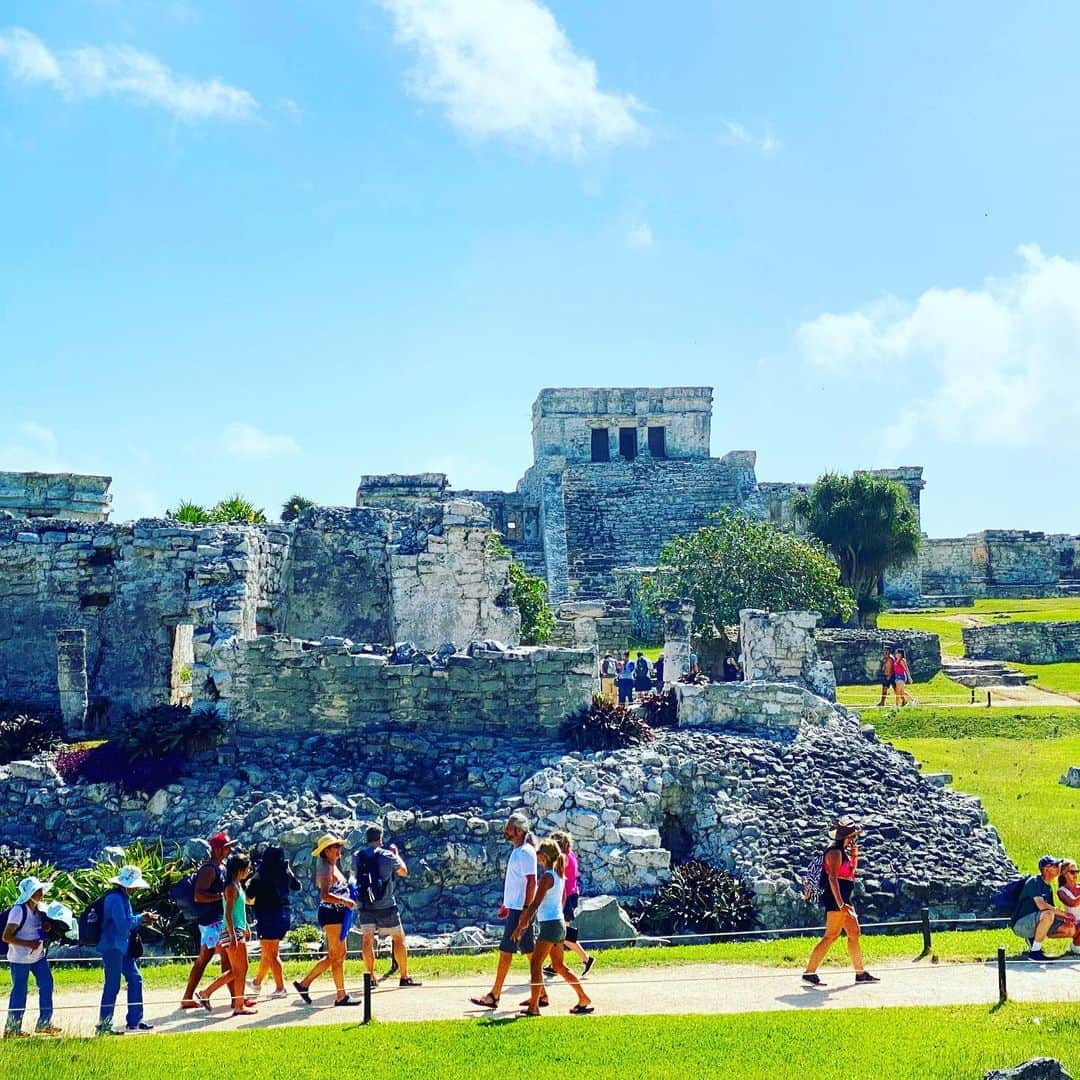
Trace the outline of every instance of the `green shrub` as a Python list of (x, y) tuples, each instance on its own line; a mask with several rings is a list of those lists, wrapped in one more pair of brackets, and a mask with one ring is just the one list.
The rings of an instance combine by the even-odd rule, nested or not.
[(677, 725), (678, 721), (677, 699), (674, 687), (662, 692), (651, 692), (644, 695), (640, 702), (640, 707), (646, 722), (651, 728), (662, 727), (671, 727)]
[(47, 712), (30, 713), (19, 707), (11, 705), (0, 705), (0, 765), (33, 757), (37, 753), (51, 749), (61, 742), (63, 737), (62, 719), (56, 714)]
[(547, 602), (548, 585), (543, 578), (529, 574), (521, 564), (512, 560), (512, 553), (503, 542), (500, 533), (492, 531), (488, 537), (485, 552), (488, 556), (511, 559), (508, 570), (509, 582), (509, 600), (517, 609), (521, 618), (521, 645), (541, 645), (548, 642), (555, 628), (555, 616)]
[(265, 524), (267, 520), (264, 510), (258, 508), (251, 502), (238, 493), (221, 500), (210, 509), (210, 519), (212, 523), (230, 523)]
[(163, 705), (148, 709), (123, 721), (124, 733), (117, 739), (131, 760), (177, 753), (187, 756), (197, 751), (210, 748), (225, 735), (225, 724), (216, 710), (202, 707), (193, 710), (186, 706), (174, 705)]
[(10, 907), (16, 900), (18, 893), (18, 883), (27, 876), (34, 876), (44, 880), (49, 880), (55, 872), (55, 868), (49, 864), (34, 860), (28, 850), (0, 845), (0, 911)]
[(289, 930), (285, 936), (285, 941), (296, 949), (303, 949), (307, 945), (315, 943), (321, 943), (323, 939), (322, 931), (317, 926), (309, 924), (302, 924)]
[(658, 936), (697, 933), (720, 933), (747, 930), (754, 925), (753, 897), (743, 884), (725, 869), (716, 867), (699, 860), (690, 860), (673, 868), (671, 880), (659, 888), (652, 897), (631, 906), (630, 915), (640, 933)]
[(210, 524), (212, 519), (209, 511), (203, 506), (187, 500), (182, 500), (176, 510), (167, 512), (166, 517), (170, 519), (184, 524), (195, 525), (203, 525)]
[(282, 522), (290, 522), (295, 520), (304, 510), (316, 506), (315, 502), (301, 495), (292, 495), (283, 505), (281, 511), (280, 518)]
[(597, 695), (593, 697), (592, 704), (569, 716), (561, 726), (560, 735), (572, 749), (584, 751), (618, 749), (652, 741), (654, 737), (652, 730), (638, 714), (622, 705), (614, 705)]

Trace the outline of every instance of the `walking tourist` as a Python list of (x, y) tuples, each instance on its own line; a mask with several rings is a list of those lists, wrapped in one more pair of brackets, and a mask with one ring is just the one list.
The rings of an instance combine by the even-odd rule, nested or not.
[(601, 696), (603, 700), (611, 704), (616, 704), (616, 680), (618, 672), (618, 665), (611, 653), (606, 652), (600, 664), (600, 674)]
[(654, 667), (655, 688), (656, 692), (662, 694), (664, 690), (664, 683), (665, 661), (662, 653), (655, 662)]
[(642, 693), (648, 692), (652, 686), (652, 678), (650, 672), (649, 662), (645, 657), (643, 652), (639, 651), (634, 666), (633, 686), (635, 691)]
[(634, 674), (634, 664), (628, 651), (625, 653), (617, 674), (618, 704), (623, 705), (632, 703), (633, 698)]
[[(213, 981), (204, 993), (195, 992), (196, 1000), (209, 1011), (211, 994), (223, 986), (230, 986), (232, 1003), (232, 1016), (256, 1014), (255, 1001), (246, 997), (246, 987), (248, 964), (247, 944), (251, 936), (247, 918), (247, 898), (244, 883), (250, 874), (250, 859), (245, 854), (235, 853), (227, 860), (222, 905), (224, 928), (217, 947), (222, 958), (223, 973)], [(227, 971), (224, 961), (227, 957), (229, 963)]]
[[(150, 887), (139, 867), (125, 864), (109, 882), (115, 887), (104, 896), (98, 946), (104, 970), (104, 982), (97, 1029), (98, 1035), (118, 1035), (151, 1030), (152, 1026), (144, 1021), (143, 983), (138, 961), (143, 952), (139, 929), (145, 922), (152, 925), (158, 921), (157, 913), (150, 911), (134, 914), (130, 899), (131, 891)], [(125, 1029), (113, 1029), (113, 1016), (122, 978), (125, 984), (127, 1001)]]
[(249, 880), (247, 890), (259, 939), (260, 963), (251, 985), (258, 995), (265, 978), (269, 975), (274, 979), (275, 990), (267, 996), (274, 998), (286, 996), (282, 966), (279, 957), (280, 943), (291, 927), (291, 893), (301, 890), (301, 883), (286, 859), (282, 847), (270, 844), (262, 851), (255, 874)]
[[(566, 925), (566, 939), (564, 944), (580, 958), (583, 964), (581, 976), (586, 976), (594, 965), (595, 957), (587, 953), (579, 941), (577, 928), (573, 925), (580, 896), (580, 890), (578, 873), (579, 864), (570, 833), (562, 830), (551, 833), (551, 838), (558, 846), (566, 861), (564, 885), (563, 918)], [(556, 974), (555, 969), (550, 966), (544, 969), (546, 975), (552, 976)]]
[(913, 682), (911, 676), (910, 669), (903, 649), (897, 649), (894, 656), (892, 673), (895, 703), (899, 706), (910, 704), (907, 689)]
[(812, 952), (802, 979), (812, 985), (823, 985), (816, 971), (834, 943), (841, 933), (846, 934), (849, 954), (857, 983), (876, 983), (881, 980), (864, 970), (860, 939), (861, 933), (856, 911), (851, 901), (858, 862), (857, 826), (847, 819), (836, 823), (831, 841), (824, 853), (822, 863), (822, 900), (825, 910), (825, 933)]
[(1066, 912), (1073, 917), (1074, 921), (1073, 927), (1074, 931), (1070, 953), (1074, 955), (1080, 954), (1080, 885), (1077, 881), (1077, 862), (1071, 859), (1065, 859), (1061, 862), (1057, 891), (1057, 896)]
[(348, 943), (343, 931), (347, 914), (357, 906), (351, 897), (348, 882), (339, 864), (345, 842), (340, 838), (327, 834), (320, 837), (311, 855), (317, 860), (315, 882), (319, 892), (319, 904), (317, 910), (317, 921), (326, 936), (327, 955), (318, 961), (302, 979), (292, 983), (305, 1004), (312, 1004), (309, 989), (313, 981), (329, 969), (336, 989), (335, 1006), (351, 1006), (360, 1004), (359, 1000), (349, 996), (345, 990), (344, 967)]
[(1039, 874), (1028, 878), (1021, 889), (1012, 919), (1013, 934), (1029, 942), (1028, 958), (1037, 962), (1056, 960), (1058, 956), (1046, 956), (1042, 947), (1046, 938), (1075, 938), (1077, 917), (1067, 911), (1061, 911), (1054, 906), (1053, 883), (1059, 876), (1062, 860), (1049, 855), (1043, 855), (1038, 862)]
[(890, 647), (886, 645), (883, 649), (883, 653), (880, 665), (880, 675), (881, 695), (878, 703), (879, 707), (885, 706), (889, 689), (894, 688), (894, 657)]
[[(180, 1007), (184, 1009), (198, 1008), (203, 1004), (194, 996), (207, 966), (215, 954), (224, 927), (222, 901), (225, 884), (225, 861), (236, 842), (224, 832), (218, 832), (209, 838), (209, 857), (196, 874), (193, 891), (199, 935), (200, 950), (191, 970)], [(227, 971), (228, 957), (222, 956), (223, 973)]]
[(366, 846), (357, 851), (353, 860), (354, 875), (359, 896), (357, 919), (362, 935), (362, 950), (366, 970), (375, 982), (375, 936), (390, 936), (395, 970), (399, 972), (399, 987), (416, 987), (422, 984), (408, 976), (408, 957), (404, 933), (395, 897), (395, 877), (407, 877), (408, 870), (395, 845), (382, 847), (383, 831), (379, 825), (371, 825), (366, 832)]
[(515, 937), (522, 915), (532, 902), (536, 889), (537, 864), (535, 847), (529, 841), (530, 822), (523, 812), (514, 812), (508, 819), (504, 828), (504, 837), (513, 845), (505, 870), (503, 901), (498, 913), (499, 918), (504, 920), (504, 929), (499, 947), (496, 977), (491, 991), (482, 997), (469, 999), (473, 1004), (483, 1008), (494, 1009), (498, 1007), (502, 989), (516, 950), (528, 956), (534, 951), (534, 933), (530, 923)]
[(553, 839), (546, 839), (540, 843), (537, 853), (539, 872), (535, 894), (519, 918), (517, 926), (512, 935), (513, 940), (519, 940), (527, 933), (531, 934), (533, 916), (538, 918), (538, 931), (534, 949), (530, 959), (530, 998), (523, 1003), (522, 1016), (539, 1016), (541, 1007), (549, 1004), (544, 983), (544, 964), (550, 955), (553, 970), (575, 990), (579, 1002), (569, 1010), (574, 1016), (594, 1012), (591, 1002), (577, 978), (565, 965), (563, 943), (566, 937), (566, 926), (563, 916), (563, 898), (566, 857)]
[(15, 902), (9, 910), (2, 937), (6, 945), (11, 984), (4, 1038), (17, 1038), (25, 1035), (22, 1028), (28, 992), (29, 977), (33, 975), (38, 994), (38, 1016), (36, 1032), (48, 1035), (60, 1034), (60, 1028), (52, 1024), (53, 1006), (53, 980), (46, 953), (42, 901), (51, 884), (31, 875), (20, 881)]

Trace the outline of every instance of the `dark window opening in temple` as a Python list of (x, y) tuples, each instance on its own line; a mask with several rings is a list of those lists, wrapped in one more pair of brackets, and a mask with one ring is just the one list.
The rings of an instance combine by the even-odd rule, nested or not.
[(628, 461), (632, 461), (636, 459), (637, 453), (637, 429), (634, 427), (624, 427), (619, 429), (619, 447), (621, 456)]
[(649, 453), (654, 458), (666, 458), (666, 439), (665, 428), (662, 426), (651, 426), (647, 429)]
[(592, 428), (591, 451), (591, 460), (594, 462), (606, 462), (610, 460), (610, 455), (609, 436), (607, 428)]

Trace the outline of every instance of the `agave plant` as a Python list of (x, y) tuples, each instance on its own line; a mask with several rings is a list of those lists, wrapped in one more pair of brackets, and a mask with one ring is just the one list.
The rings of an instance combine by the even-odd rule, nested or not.
[(167, 512), (167, 517), (178, 522), (191, 525), (203, 525), (210, 524), (212, 520), (210, 511), (201, 505), (187, 500), (182, 500), (176, 510)]
[(210, 520), (215, 523), (230, 523), (265, 524), (267, 520), (264, 510), (257, 507), (250, 501), (238, 493), (221, 500), (210, 509)]

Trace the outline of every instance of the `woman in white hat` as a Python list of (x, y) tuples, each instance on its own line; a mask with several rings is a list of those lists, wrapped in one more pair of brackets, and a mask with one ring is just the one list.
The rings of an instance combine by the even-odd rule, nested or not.
[[(135, 914), (131, 908), (130, 891), (149, 887), (139, 866), (124, 865), (110, 881), (115, 887), (103, 896), (100, 937), (98, 946), (104, 966), (104, 983), (97, 1030), (98, 1035), (119, 1034), (151, 1030), (152, 1026), (144, 1022), (143, 989), (137, 958), (132, 951), (132, 935), (146, 922), (152, 924), (158, 921), (158, 915), (151, 911)], [(122, 977), (126, 983), (127, 1009), (125, 1030), (115, 1030), (112, 1025), (113, 1015)]]
[(6, 945), (12, 985), (9, 998), (8, 1015), (3, 1038), (23, 1037), (22, 1024), (27, 999), (29, 976), (33, 974), (38, 991), (39, 1009), (36, 1032), (55, 1036), (61, 1030), (52, 1024), (52, 1005), (53, 981), (46, 953), (42, 903), (44, 895), (51, 887), (50, 883), (41, 880), (33, 875), (20, 881), (16, 902), (10, 908), (2, 936)]
[(309, 989), (315, 978), (330, 969), (336, 988), (335, 1006), (357, 1005), (360, 1001), (349, 996), (345, 990), (344, 969), (347, 947), (345, 936), (342, 932), (347, 912), (357, 906), (351, 897), (347, 879), (339, 864), (345, 841), (328, 833), (321, 837), (311, 853), (317, 861), (315, 882), (319, 890), (320, 901), (317, 910), (317, 921), (323, 929), (327, 942), (327, 956), (317, 962), (305, 977), (293, 984), (305, 1004), (311, 1004)]

